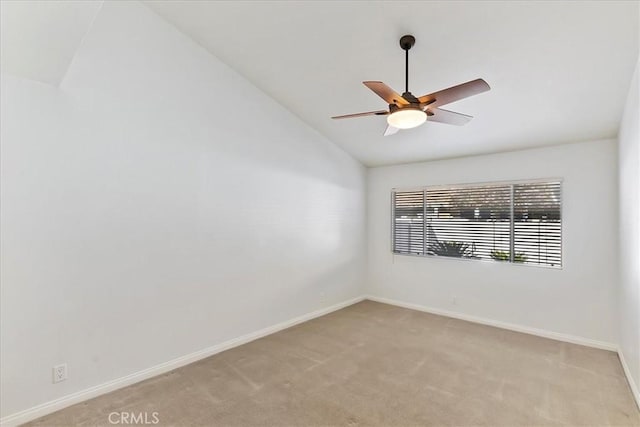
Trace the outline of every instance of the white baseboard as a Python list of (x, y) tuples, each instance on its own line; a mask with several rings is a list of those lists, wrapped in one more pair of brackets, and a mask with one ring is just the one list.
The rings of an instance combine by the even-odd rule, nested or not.
[(632, 376), (623, 354), (622, 349), (618, 348), (618, 355), (626, 377), (632, 393), (639, 410), (640, 410), (640, 390), (634, 380)]
[(165, 373), (224, 351), (280, 331), (301, 323), (327, 314), (357, 303), (365, 299), (363, 295), (289, 320), (227, 341), (184, 356), (169, 361), (135, 373), (65, 396), (7, 416), (0, 419), (0, 425), (9, 427), (19, 425), (60, 410), (64, 408), (156, 376)]
[(478, 317), (461, 313), (410, 303), (400, 301), (372, 295), (367, 295), (366, 299), (373, 301), (392, 305), (415, 310), (476, 323), (528, 334), (565, 342), (606, 350), (617, 352), (619, 347), (614, 344), (590, 339), (572, 335), (554, 332), (510, 323)]

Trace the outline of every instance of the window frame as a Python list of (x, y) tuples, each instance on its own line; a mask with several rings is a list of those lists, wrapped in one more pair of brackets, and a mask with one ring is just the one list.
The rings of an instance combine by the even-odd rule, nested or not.
[[(450, 184), (441, 184), (422, 186), (395, 187), (391, 188), (390, 197), (391, 212), (390, 221), (390, 249), (392, 256), (404, 256), (420, 258), (424, 258), (481, 262), (496, 264), (504, 264), (538, 268), (543, 268), (555, 270), (563, 270), (565, 266), (564, 249), (564, 179), (557, 177), (550, 177), (546, 178), (497, 181), (475, 182), (456, 183)], [(525, 263), (477, 258), (439, 256), (426, 253), (421, 254), (409, 253), (399, 253), (394, 251), (395, 243), (395, 193), (400, 192), (423, 191), (437, 189), (465, 188), (472, 187), (510, 185), (512, 189), (514, 185), (525, 184), (547, 183), (550, 182), (558, 182), (560, 186), (560, 264), (556, 266), (541, 264), (529, 264)], [(510, 209), (513, 211), (514, 207), (512, 198)], [(509, 245), (513, 245), (514, 241), (512, 239)], [(422, 208), (426, 211), (426, 203)], [(511, 232), (515, 232), (512, 227)], [(511, 222), (513, 222), (513, 213)]]

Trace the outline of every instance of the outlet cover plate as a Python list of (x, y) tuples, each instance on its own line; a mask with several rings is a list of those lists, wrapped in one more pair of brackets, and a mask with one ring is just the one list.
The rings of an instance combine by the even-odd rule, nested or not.
[(57, 383), (63, 381), (67, 379), (67, 364), (61, 364), (53, 367), (53, 383)]

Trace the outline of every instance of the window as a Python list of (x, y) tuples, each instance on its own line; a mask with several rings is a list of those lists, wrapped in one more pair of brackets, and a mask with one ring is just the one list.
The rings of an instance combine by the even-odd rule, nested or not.
[(430, 187), (417, 190), (393, 192), (393, 252), (397, 254), (428, 256), (440, 256), (498, 261), (556, 267), (561, 267), (561, 182), (557, 180), (520, 183)]

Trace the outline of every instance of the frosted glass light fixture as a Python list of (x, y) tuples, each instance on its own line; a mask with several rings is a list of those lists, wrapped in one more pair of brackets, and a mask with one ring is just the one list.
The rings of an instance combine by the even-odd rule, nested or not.
[(387, 117), (387, 121), (390, 126), (400, 129), (410, 129), (419, 126), (425, 122), (427, 118), (427, 114), (422, 110), (415, 108), (403, 108), (394, 112)]

